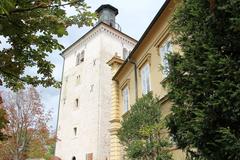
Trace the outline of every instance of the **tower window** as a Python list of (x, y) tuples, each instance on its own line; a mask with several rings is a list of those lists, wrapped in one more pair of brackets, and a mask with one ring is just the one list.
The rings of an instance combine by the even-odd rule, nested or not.
[(78, 65), (82, 62), (84, 62), (84, 57), (85, 53), (84, 49), (82, 52), (77, 54), (76, 61), (76, 65)]
[(77, 134), (77, 127), (75, 127), (73, 128), (74, 132), (74, 136), (78, 135)]
[(84, 59), (85, 51), (83, 50), (80, 55), (80, 62), (84, 62)]
[(93, 92), (94, 86), (94, 85), (93, 83), (90, 87), (90, 92)]
[(76, 84), (80, 84), (81, 80), (81, 76), (79, 74), (76, 78)]
[(80, 54), (78, 54), (76, 58), (76, 65), (79, 65), (80, 63)]
[(126, 60), (129, 54), (128, 50), (125, 48), (123, 48), (123, 59)]
[(96, 64), (96, 59), (94, 59), (93, 62), (93, 66), (97, 65)]
[(74, 156), (73, 155), (72, 160), (76, 160), (76, 157)]
[(75, 101), (75, 106), (78, 107), (79, 105), (79, 101), (78, 97)]

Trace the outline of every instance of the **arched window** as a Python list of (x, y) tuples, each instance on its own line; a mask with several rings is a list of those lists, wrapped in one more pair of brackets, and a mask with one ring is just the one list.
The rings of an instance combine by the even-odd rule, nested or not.
[(76, 157), (74, 156), (73, 155), (72, 160), (76, 160)]
[(125, 48), (123, 48), (123, 59), (126, 60), (129, 54), (128, 50)]
[(80, 54), (77, 54), (76, 61), (76, 65), (79, 65), (80, 63)]
[(78, 65), (83, 62), (84, 62), (84, 57), (85, 53), (84, 49), (82, 52), (77, 54), (76, 61), (76, 65)]
[(84, 58), (85, 52), (84, 49), (81, 53), (80, 58), (80, 62), (84, 62)]

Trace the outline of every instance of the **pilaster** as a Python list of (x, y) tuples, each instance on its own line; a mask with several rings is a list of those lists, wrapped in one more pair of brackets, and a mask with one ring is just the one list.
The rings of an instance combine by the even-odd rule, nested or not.
[[(119, 85), (117, 81), (113, 80), (112, 81), (112, 90), (111, 94), (112, 98), (111, 117), (110, 122), (110, 131), (109, 129), (110, 135), (110, 160), (120, 160), (121, 158), (121, 146), (119, 140), (117, 136), (117, 132), (121, 125), (120, 124), (120, 114), (119, 95)], [(116, 75), (115, 74), (124, 61), (117, 56), (114, 56), (108, 63), (109, 67), (110, 65), (112, 70), (112, 75)]]

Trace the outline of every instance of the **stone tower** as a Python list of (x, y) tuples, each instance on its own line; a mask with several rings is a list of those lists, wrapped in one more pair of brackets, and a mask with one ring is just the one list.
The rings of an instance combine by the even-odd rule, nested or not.
[(116, 23), (115, 18), (118, 13), (118, 10), (112, 6), (107, 4), (99, 7), (96, 11), (99, 15), (99, 19), (96, 25), (88, 32), (64, 51), (61, 55), (64, 59), (64, 64), (62, 76), (62, 84), (59, 107), (57, 131), (57, 139), (55, 154), (63, 160), (110, 160), (110, 134), (111, 104), (111, 80), (112, 76), (111, 68), (106, 64), (114, 55), (125, 59), (136, 43), (134, 39), (121, 32), (120, 26)]

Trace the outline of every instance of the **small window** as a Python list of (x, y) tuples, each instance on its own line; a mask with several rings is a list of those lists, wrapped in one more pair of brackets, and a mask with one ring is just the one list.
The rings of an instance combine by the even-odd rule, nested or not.
[(82, 51), (80, 57), (80, 62), (84, 62), (84, 59), (85, 51)]
[(86, 160), (93, 160), (93, 153), (87, 153), (86, 156)]
[(150, 66), (148, 63), (144, 65), (141, 69), (141, 74), (142, 90), (142, 94), (144, 95), (148, 93), (151, 89), (150, 80)]
[(122, 93), (122, 99), (123, 101), (122, 100), (123, 104), (123, 113), (127, 112), (129, 108), (129, 90), (128, 86), (127, 86), (123, 88)]
[(125, 48), (123, 48), (123, 58), (125, 61), (128, 57), (129, 53), (127, 49)]
[(73, 128), (74, 132), (74, 136), (77, 136), (77, 127), (75, 127)]
[(63, 104), (66, 104), (66, 98), (63, 98)]
[(77, 54), (76, 61), (76, 65), (78, 65), (83, 62), (84, 62), (84, 57), (85, 53), (84, 49), (81, 53)]
[(80, 64), (80, 54), (77, 54), (76, 61), (76, 66)]
[(168, 41), (164, 43), (160, 49), (161, 64), (163, 68), (163, 76), (166, 77), (167, 77), (167, 76), (169, 72), (169, 64), (167, 59), (167, 55), (172, 52), (172, 45), (170, 41), (168, 39)]
[(93, 83), (90, 87), (90, 92), (93, 92), (94, 86), (94, 85)]
[(78, 107), (79, 105), (79, 101), (78, 97), (75, 101), (75, 106)]
[(76, 78), (76, 84), (80, 84), (81, 80), (81, 76), (79, 74)]
[(97, 65), (96, 64), (96, 59), (94, 59), (93, 62), (93, 66)]

